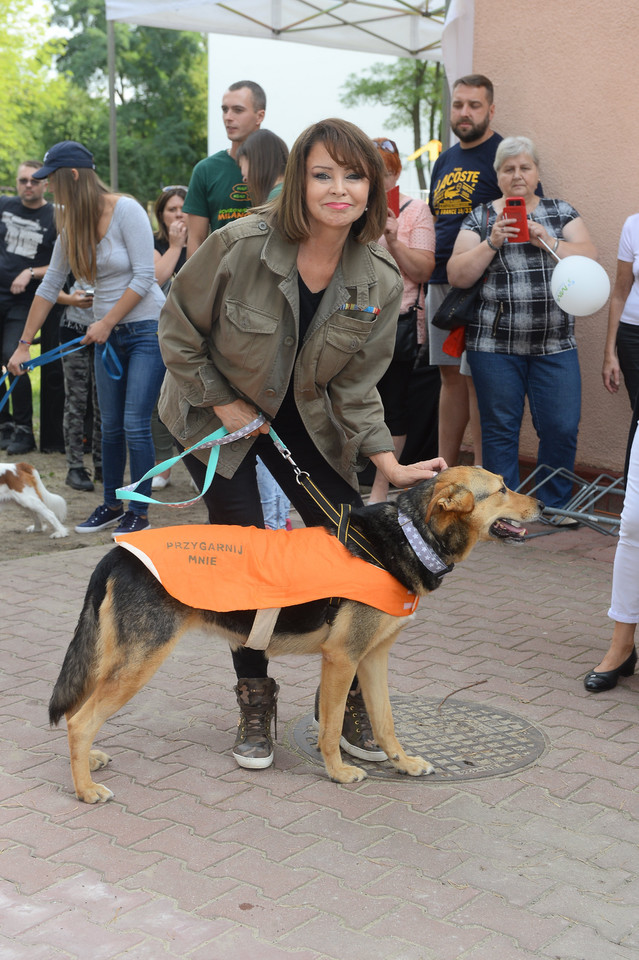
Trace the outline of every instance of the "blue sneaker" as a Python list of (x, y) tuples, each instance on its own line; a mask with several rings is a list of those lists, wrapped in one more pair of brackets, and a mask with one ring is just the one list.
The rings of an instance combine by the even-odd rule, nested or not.
[(90, 517), (83, 523), (75, 527), (75, 532), (80, 533), (86, 533), (97, 532), (109, 527), (118, 522), (123, 515), (123, 511), (121, 507), (114, 510), (103, 504), (94, 510)]
[(131, 511), (127, 511), (122, 518), (112, 535), (114, 540), (118, 535), (134, 533), (151, 528), (148, 518), (137, 515)]

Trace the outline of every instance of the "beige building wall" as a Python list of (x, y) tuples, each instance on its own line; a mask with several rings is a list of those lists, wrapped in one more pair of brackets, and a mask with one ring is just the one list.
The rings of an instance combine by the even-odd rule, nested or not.
[[(582, 216), (599, 251), (599, 259), (614, 284), (619, 235), (626, 217), (639, 211), (639, 59), (636, 48), (639, 37), (639, 0), (498, 0), (475, 0), (474, 71), (488, 75), (495, 85), (495, 129), (503, 135), (526, 135), (533, 139), (539, 151), (544, 193), (571, 202)], [(583, 384), (582, 416), (577, 456), (578, 464), (613, 470), (622, 470), (631, 411), (625, 387), (614, 397), (603, 388), (601, 372), (608, 306), (596, 315), (576, 320)], [(536, 455), (536, 437), (527, 413), (521, 448), (522, 455)]]

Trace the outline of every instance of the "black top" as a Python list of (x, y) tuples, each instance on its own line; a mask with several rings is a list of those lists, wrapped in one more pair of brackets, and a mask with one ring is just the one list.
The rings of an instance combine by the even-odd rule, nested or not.
[[(306, 429), (301, 418), (294, 399), (294, 376), (291, 376), (284, 399), (273, 421), (273, 428), (285, 444), (290, 448), (295, 447), (295, 438), (308, 435)], [(318, 309), (325, 291), (322, 290), (316, 293), (311, 292), (298, 273), (299, 311), (299, 332), (297, 350), (298, 355), (303, 345), (306, 334)]]

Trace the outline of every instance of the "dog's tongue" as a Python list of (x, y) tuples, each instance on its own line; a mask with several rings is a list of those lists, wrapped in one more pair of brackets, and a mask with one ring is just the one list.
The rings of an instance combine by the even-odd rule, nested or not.
[(504, 536), (510, 536), (520, 538), (526, 535), (527, 531), (523, 526), (515, 524), (503, 519), (500, 519), (495, 522), (494, 526), (499, 535)]

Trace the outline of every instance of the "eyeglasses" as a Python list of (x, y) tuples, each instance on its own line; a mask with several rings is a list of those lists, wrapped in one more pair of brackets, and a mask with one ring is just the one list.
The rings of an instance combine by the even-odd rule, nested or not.
[(169, 185), (171, 186), (166, 186), (162, 188), (162, 192), (168, 192), (174, 190), (183, 190), (184, 192), (188, 192), (188, 187), (183, 185)]
[(38, 179), (30, 178), (23, 178), (18, 178), (18, 183), (21, 185), (25, 185), (30, 184), (37, 185), (42, 183), (42, 180)]
[(396, 145), (393, 141), (389, 140), (385, 140), (381, 142), (374, 141), (379, 149), (384, 150), (388, 152), (395, 153), (399, 153)]

